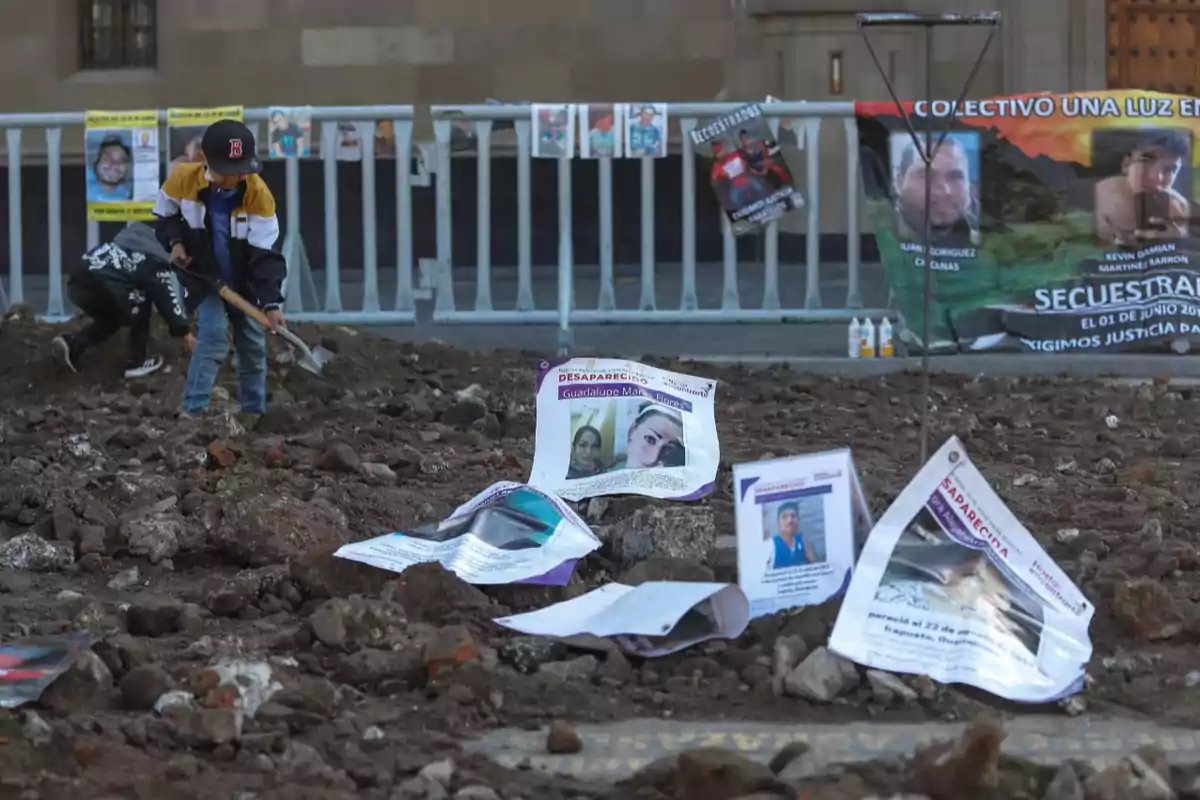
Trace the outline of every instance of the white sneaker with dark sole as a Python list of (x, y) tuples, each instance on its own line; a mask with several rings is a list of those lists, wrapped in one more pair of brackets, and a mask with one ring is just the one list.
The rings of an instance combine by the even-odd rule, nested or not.
[(141, 365), (129, 366), (124, 370), (124, 377), (128, 379), (133, 379), (145, 377), (152, 374), (162, 368), (164, 361), (162, 357), (157, 355), (147, 358)]
[(51, 343), (51, 351), (54, 358), (59, 364), (68, 369), (73, 373), (78, 372), (71, 358), (70, 346), (65, 337), (60, 336), (54, 338)]

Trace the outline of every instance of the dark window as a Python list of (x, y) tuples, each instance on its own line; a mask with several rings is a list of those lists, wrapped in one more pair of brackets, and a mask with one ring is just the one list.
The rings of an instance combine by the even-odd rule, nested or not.
[(157, 49), (156, 0), (79, 0), (80, 69), (152, 68), (156, 66)]

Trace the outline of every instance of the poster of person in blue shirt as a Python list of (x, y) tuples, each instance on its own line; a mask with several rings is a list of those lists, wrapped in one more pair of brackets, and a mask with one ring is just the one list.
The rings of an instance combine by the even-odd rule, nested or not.
[(87, 217), (90, 221), (127, 221), (149, 219), (158, 190), (160, 159), (157, 111), (87, 111), (85, 118), (86, 187)]
[(311, 155), (311, 107), (278, 108), (271, 108), (269, 115), (269, 150), (271, 158), (287, 158), (291, 157), (306, 158)]
[(533, 140), (532, 147), (532, 156), (538, 158), (571, 159), (574, 155), (574, 147), (575, 135), (574, 131), (575, 113), (574, 106), (567, 104), (533, 104), (531, 107)]
[(622, 155), (623, 128), (622, 117), (623, 106), (617, 104), (603, 103), (578, 105), (580, 140), (580, 156), (586, 159), (613, 158)]
[(626, 148), (625, 154), (627, 158), (662, 158), (667, 156), (667, 104), (636, 103), (628, 105)]

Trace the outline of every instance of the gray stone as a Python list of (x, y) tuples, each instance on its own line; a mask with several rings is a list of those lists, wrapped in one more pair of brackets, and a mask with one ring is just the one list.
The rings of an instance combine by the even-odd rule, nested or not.
[(895, 702), (906, 704), (915, 702), (918, 698), (917, 692), (902, 681), (899, 677), (887, 672), (872, 669), (866, 671), (866, 676), (875, 699), (883, 705), (889, 705)]
[(835, 655), (824, 647), (818, 647), (785, 678), (784, 689), (786, 694), (815, 702), (828, 703), (859, 684), (860, 678), (855, 665)]
[(1085, 792), (1074, 768), (1070, 763), (1064, 763), (1058, 769), (1043, 795), (1042, 800), (1085, 800)]
[(773, 650), (773, 677), (772, 688), (776, 697), (784, 694), (784, 683), (787, 677), (808, 653), (808, 646), (800, 635), (781, 636), (776, 639)]

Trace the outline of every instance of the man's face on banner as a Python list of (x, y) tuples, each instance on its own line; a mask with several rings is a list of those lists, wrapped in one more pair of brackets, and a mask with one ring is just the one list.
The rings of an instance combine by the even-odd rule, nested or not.
[(936, 150), (928, 168), (919, 156), (915, 157), (907, 172), (902, 176), (898, 191), (900, 199), (909, 212), (919, 216), (924, 207), (926, 181), (930, 182), (930, 222), (937, 227), (951, 226), (966, 214), (971, 202), (971, 191), (966, 154), (961, 146), (948, 139)]
[(1135, 193), (1152, 192), (1165, 192), (1171, 189), (1183, 165), (1182, 158), (1161, 148), (1147, 148), (1133, 152), (1126, 163), (1126, 172), (1130, 186)]

